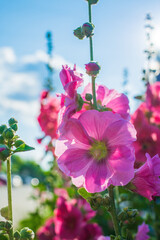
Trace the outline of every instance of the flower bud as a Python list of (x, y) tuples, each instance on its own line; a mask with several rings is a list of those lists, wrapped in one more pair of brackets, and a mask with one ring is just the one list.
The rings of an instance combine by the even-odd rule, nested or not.
[(21, 240), (30, 240), (34, 239), (34, 235), (35, 235), (33, 231), (27, 227), (23, 228), (20, 232), (21, 238)]
[(3, 221), (0, 221), (0, 230), (4, 230), (5, 228), (5, 223), (7, 222)]
[(94, 4), (98, 4), (96, 3), (100, 0), (85, 0), (88, 1), (91, 5)]
[(11, 124), (11, 128), (15, 131), (19, 130), (18, 129), (18, 125), (16, 123), (12, 125)]
[(3, 135), (2, 135), (5, 139), (10, 140), (14, 137), (14, 131), (10, 128), (6, 129), (3, 133)]
[(90, 37), (93, 36), (93, 31), (95, 26), (91, 23), (87, 22), (83, 24), (82, 28), (82, 32), (86, 37)]
[(22, 145), (23, 143), (24, 145), (24, 141), (23, 141), (19, 139), (20, 140), (18, 140), (15, 142), (15, 146), (16, 148)]
[(6, 125), (1, 125), (0, 128), (0, 133), (1, 135), (4, 131), (5, 129), (6, 131), (7, 127)]
[(82, 108), (84, 102), (80, 94), (77, 94), (77, 105), (78, 103), (77, 111), (80, 111)]
[(90, 76), (95, 77), (97, 76), (100, 70), (100, 65), (96, 62), (92, 62), (94, 61), (91, 62), (87, 64), (85, 64), (86, 73)]
[(8, 146), (0, 144), (0, 160), (4, 161), (7, 160), (7, 159), (10, 155), (10, 148), (9, 150)]
[(74, 30), (74, 34), (78, 39), (82, 40), (85, 36), (83, 32), (82, 33), (82, 29), (83, 28), (79, 27), (78, 28)]
[(12, 228), (12, 222), (10, 221), (6, 221), (5, 226), (6, 229), (9, 230)]
[(19, 240), (21, 237), (20, 233), (18, 232), (20, 231), (16, 231), (14, 234), (14, 238), (17, 240)]
[(14, 118), (10, 118), (8, 121), (9, 125), (10, 126), (16, 123), (17, 125), (18, 121)]
[(87, 93), (85, 96), (85, 98), (87, 101), (91, 101), (93, 97), (92, 98), (92, 94)]

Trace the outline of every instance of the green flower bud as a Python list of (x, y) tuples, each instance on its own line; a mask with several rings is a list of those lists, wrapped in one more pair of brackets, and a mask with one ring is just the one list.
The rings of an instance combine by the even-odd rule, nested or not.
[(5, 226), (6, 229), (9, 230), (12, 228), (12, 222), (10, 221), (6, 221)]
[(80, 94), (77, 94), (77, 100), (78, 106), (77, 111), (80, 111), (82, 108), (84, 102)]
[(0, 128), (0, 133), (1, 135), (4, 131), (5, 129), (6, 131), (7, 127), (6, 125), (1, 125)]
[(82, 29), (83, 28), (79, 27), (78, 28), (74, 30), (74, 34), (78, 39), (82, 40), (85, 36), (83, 32), (82, 33)]
[(110, 198), (107, 193), (104, 197), (103, 204), (106, 208), (109, 208), (110, 206)]
[(87, 1), (91, 4), (98, 4), (96, 3), (100, 0), (85, 0)]
[(10, 155), (10, 148), (9, 150), (8, 146), (0, 144), (0, 160), (4, 161), (7, 160), (7, 159)]
[(14, 234), (14, 238), (17, 240), (19, 240), (21, 237), (20, 233), (18, 232), (20, 231), (16, 231)]
[(10, 118), (8, 121), (10, 127), (11, 126), (16, 123), (17, 125), (18, 121), (14, 118)]
[(0, 144), (4, 144), (5, 140), (4, 140), (3, 136), (0, 136)]
[(19, 130), (18, 129), (18, 125), (16, 123), (12, 125), (11, 124), (11, 128), (15, 131)]
[(0, 230), (5, 230), (5, 223), (7, 222), (3, 221), (0, 221)]
[(1, 208), (0, 211), (1, 216), (5, 218), (7, 221), (8, 219), (8, 206)]
[(87, 93), (85, 96), (85, 98), (87, 101), (91, 101), (93, 97), (92, 98), (92, 94)]
[(22, 145), (23, 143), (24, 145), (24, 141), (22, 140), (18, 140), (15, 142), (15, 146), (16, 148)]
[(82, 32), (86, 37), (90, 37), (93, 36), (93, 31), (95, 26), (91, 23), (87, 22), (83, 24), (82, 28)]
[(30, 240), (34, 239), (35, 234), (34, 233), (32, 230), (27, 227), (23, 228), (20, 232), (21, 238), (21, 240)]
[(3, 135), (2, 135), (5, 139), (10, 140), (14, 137), (14, 131), (10, 128), (6, 129), (3, 133)]

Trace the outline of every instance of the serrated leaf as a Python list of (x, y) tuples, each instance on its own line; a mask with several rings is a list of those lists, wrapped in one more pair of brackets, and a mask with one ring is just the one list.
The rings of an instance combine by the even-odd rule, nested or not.
[(13, 151), (14, 153), (18, 152), (22, 152), (27, 151), (34, 150), (34, 148), (29, 146), (24, 143), (24, 144), (21, 145)]
[(78, 193), (85, 199), (87, 199), (92, 196), (92, 194), (87, 192), (85, 189), (86, 188), (80, 188), (79, 190), (78, 188)]
[(5, 218), (7, 220), (9, 220), (8, 215), (8, 206), (1, 208), (0, 212), (1, 216)]

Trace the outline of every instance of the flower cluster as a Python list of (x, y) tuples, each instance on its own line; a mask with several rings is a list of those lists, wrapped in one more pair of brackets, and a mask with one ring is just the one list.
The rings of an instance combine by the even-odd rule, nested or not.
[(57, 201), (57, 207), (54, 211), (54, 217), (51, 218), (46, 221), (45, 225), (40, 228), (37, 233), (37, 236), (39, 240), (65, 240), (69, 239), (76, 240), (86, 240), (90, 239), (97, 240), (99, 236), (103, 235), (102, 234), (102, 231), (100, 227), (95, 223), (91, 223), (88, 221), (95, 216), (95, 212), (90, 208), (89, 204), (82, 199), (75, 199), (69, 200), (67, 195), (64, 191), (60, 194), (64, 196), (59, 197)]

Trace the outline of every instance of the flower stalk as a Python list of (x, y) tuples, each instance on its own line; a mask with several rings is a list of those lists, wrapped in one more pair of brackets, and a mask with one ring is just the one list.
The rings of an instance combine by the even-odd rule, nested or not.
[[(95, 77), (92, 76), (92, 87), (93, 101), (94, 109), (97, 109), (96, 92), (95, 87)], [(93, 61), (93, 45), (92, 36), (89, 37), (90, 49), (90, 61)], [(90, 0), (88, 2), (88, 8), (89, 18), (89, 22), (92, 23), (92, 16), (91, 5)]]
[(116, 236), (117, 237), (119, 237), (120, 236), (122, 240), (120, 228), (118, 221), (116, 210), (114, 196), (114, 191), (113, 186), (110, 186), (108, 189), (108, 191), (110, 199), (110, 206), (109, 211), (111, 215), (113, 223)]
[[(11, 158), (10, 156), (7, 160), (7, 183), (8, 199), (8, 218), (13, 224), (12, 208), (12, 192), (11, 177)], [(13, 228), (11, 228), (9, 234), (9, 240), (13, 240)]]

